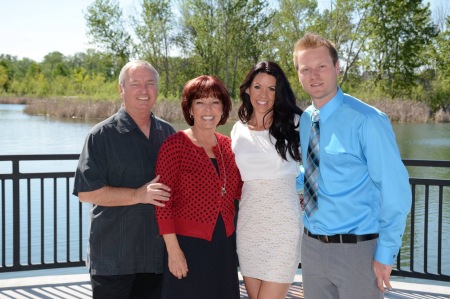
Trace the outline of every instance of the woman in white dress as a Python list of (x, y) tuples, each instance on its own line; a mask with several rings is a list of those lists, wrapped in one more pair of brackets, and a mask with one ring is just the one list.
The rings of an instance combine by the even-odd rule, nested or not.
[(250, 70), (240, 88), (241, 105), (238, 110), (239, 120), (231, 130), (232, 148), (244, 183), (240, 202), (236, 233), (238, 258), (246, 289), (250, 299), (263, 298), (285, 298), (291, 283), (293, 282), (300, 259), (300, 247), (303, 228), (298, 190), (303, 187), (301, 178), (296, 185), (296, 178), (299, 174), (299, 165), (300, 159), (298, 121), (302, 111), (296, 104), (295, 96), (283, 71), (276, 63), (265, 61), (257, 64)]

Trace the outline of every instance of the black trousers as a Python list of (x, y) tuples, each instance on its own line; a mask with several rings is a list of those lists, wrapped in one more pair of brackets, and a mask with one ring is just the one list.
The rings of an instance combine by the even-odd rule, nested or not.
[(93, 299), (161, 299), (162, 279), (162, 274), (144, 273), (137, 273), (139, 274), (121, 275), (91, 275), (91, 282), (93, 295)]
[(162, 297), (164, 299), (240, 299), (240, 290), (237, 267), (237, 259), (235, 234), (227, 237), (224, 223), (220, 214), (214, 230), (212, 241), (208, 241), (203, 239), (192, 237), (177, 235), (178, 241), (187, 261), (189, 271), (186, 278), (179, 279), (171, 274), (168, 268), (168, 256), (166, 251), (164, 262), (164, 274)]

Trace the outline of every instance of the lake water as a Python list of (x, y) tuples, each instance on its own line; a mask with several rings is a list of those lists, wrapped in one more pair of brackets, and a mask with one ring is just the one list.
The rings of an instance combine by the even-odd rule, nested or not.
[[(23, 113), (24, 105), (10, 105), (0, 104), (0, 155), (33, 154), (80, 154), (86, 135), (95, 122), (88, 122), (80, 120), (65, 120), (42, 116), (30, 116)], [(450, 160), (450, 124), (393, 124), (402, 158), (408, 159)], [(28, 172), (57, 171), (75, 171), (76, 161), (64, 161), (52, 164), (44, 161), (45, 166), (30, 162), (21, 164), (21, 171)], [(426, 168), (411, 167), (407, 169), (412, 177), (429, 177), (445, 179), (450, 179), (450, 169)], [(443, 246), (444, 274), (450, 274), (450, 237), (444, 235)], [(450, 215), (450, 188), (447, 189), (444, 195), (444, 215)], [(7, 173), (11, 172), (10, 162), (0, 162), (0, 173)], [(419, 211), (424, 205), (419, 202), (416, 207), (416, 211), (419, 216), (416, 220), (416, 229), (420, 228), (422, 216)], [(218, 131), (229, 136), (232, 123), (219, 127)], [(450, 232), (450, 219), (445, 217), (444, 231)], [(186, 123), (178, 123), (174, 125), (179, 130), (187, 127)], [(419, 258), (424, 249), (418, 248), (416, 254), (415, 259)], [(437, 250), (429, 249), (429, 256), (435, 256)], [(430, 217), (430, 227), (434, 227), (433, 217)], [(418, 190), (418, 199), (420, 197), (424, 190)], [(404, 246), (409, 246), (408, 241), (404, 241)], [(11, 244), (7, 236), (7, 247)], [(431, 198), (436, 191), (431, 190)], [(73, 203), (76, 204), (76, 198), (72, 198)], [(53, 229), (50, 223), (49, 230)], [(405, 239), (409, 237), (405, 233)]]
[[(23, 113), (24, 105), (16, 105), (0, 104), (0, 155), (21, 154), (73, 154), (80, 153), (87, 133), (97, 121), (87, 121), (76, 119), (68, 120), (42, 116), (31, 116)], [(439, 124), (393, 124), (402, 158), (411, 159), (425, 159), (450, 160), (450, 123), (441, 123)], [(218, 131), (229, 136), (232, 124), (218, 127)], [(182, 129), (188, 126), (184, 123), (174, 123), (176, 129)]]
[[(0, 104), (0, 155), (27, 154), (80, 154), (86, 135), (96, 121), (92, 121), (59, 119), (42, 116), (31, 116), (23, 113), (24, 105), (12, 105)], [(393, 124), (402, 158), (411, 159), (450, 160), (450, 124), (446, 123), (439, 124)], [(450, 178), (450, 170), (444, 169), (410, 168), (410, 176), (419, 175), (440, 178)], [(218, 131), (228, 136), (233, 123), (218, 127)], [(75, 163), (59, 163), (55, 166), (59, 169), (67, 166), (67, 170), (74, 170)], [(175, 123), (174, 126), (178, 129), (183, 129), (188, 126), (184, 123)], [(46, 164), (47, 170), (54, 171), (53, 165)], [(27, 167), (27, 163), (23, 163), (27, 170), (32, 170)], [(0, 162), (0, 172), (3, 166)]]

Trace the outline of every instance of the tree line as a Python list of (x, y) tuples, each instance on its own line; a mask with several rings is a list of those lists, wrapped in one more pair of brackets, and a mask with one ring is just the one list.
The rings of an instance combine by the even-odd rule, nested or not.
[(329, 7), (319, 10), (317, 0), (141, 0), (133, 12), (126, 14), (117, 0), (96, 0), (84, 10), (88, 36), (93, 48), (69, 57), (57, 52), (51, 52), (39, 63), (26, 58), (20, 59), (10, 55), (0, 55), (0, 95), (39, 96), (77, 96), (82, 98), (107, 99), (117, 97), (117, 76), (123, 64), (132, 59), (146, 59), (160, 72), (160, 95), (167, 99), (178, 99), (186, 81), (201, 74), (212, 74), (223, 80), (233, 98), (237, 98), (239, 86), (248, 70), (258, 61), (269, 60), (277, 62), (285, 71), (299, 99), (308, 98), (301, 90), (292, 62), (292, 53), (295, 42), (306, 32), (316, 32), (332, 40), (340, 53), (341, 69), (340, 84), (344, 90), (366, 100), (387, 99), (406, 99), (424, 102), (434, 111), (448, 107), (450, 96), (450, 19), (448, 7), (440, 7), (433, 19), (429, 3), (422, 0), (330, 0)]

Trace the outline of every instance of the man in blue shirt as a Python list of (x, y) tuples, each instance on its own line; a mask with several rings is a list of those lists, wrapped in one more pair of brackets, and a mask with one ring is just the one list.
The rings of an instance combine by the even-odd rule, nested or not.
[(308, 33), (296, 43), (294, 51), (294, 64), (302, 87), (312, 100), (312, 105), (305, 110), (300, 121), (300, 133), (303, 164), (307, 159), (308, 147), (312, 123), (312, 114), (316, 110), (319, 116), (319, 162), (317, 182), (318, 188), (316, 200), (306, 203), (304, 217), (305, 234), (303, 238), (301, 259), (305, 298), (323, 299), (334, 298), (384, 298), (384, 287), (391, 288), (389, 280), (393, 264), (400, 248), (408, 214), (411, 206), (411, 192), (408, 173), (402, 162), (391, 125), (387, 116), (382, 112), (343, 92), (336, 84), (339, 73), (339, 60), (337, 51), (331, 42), (317, 35)]

